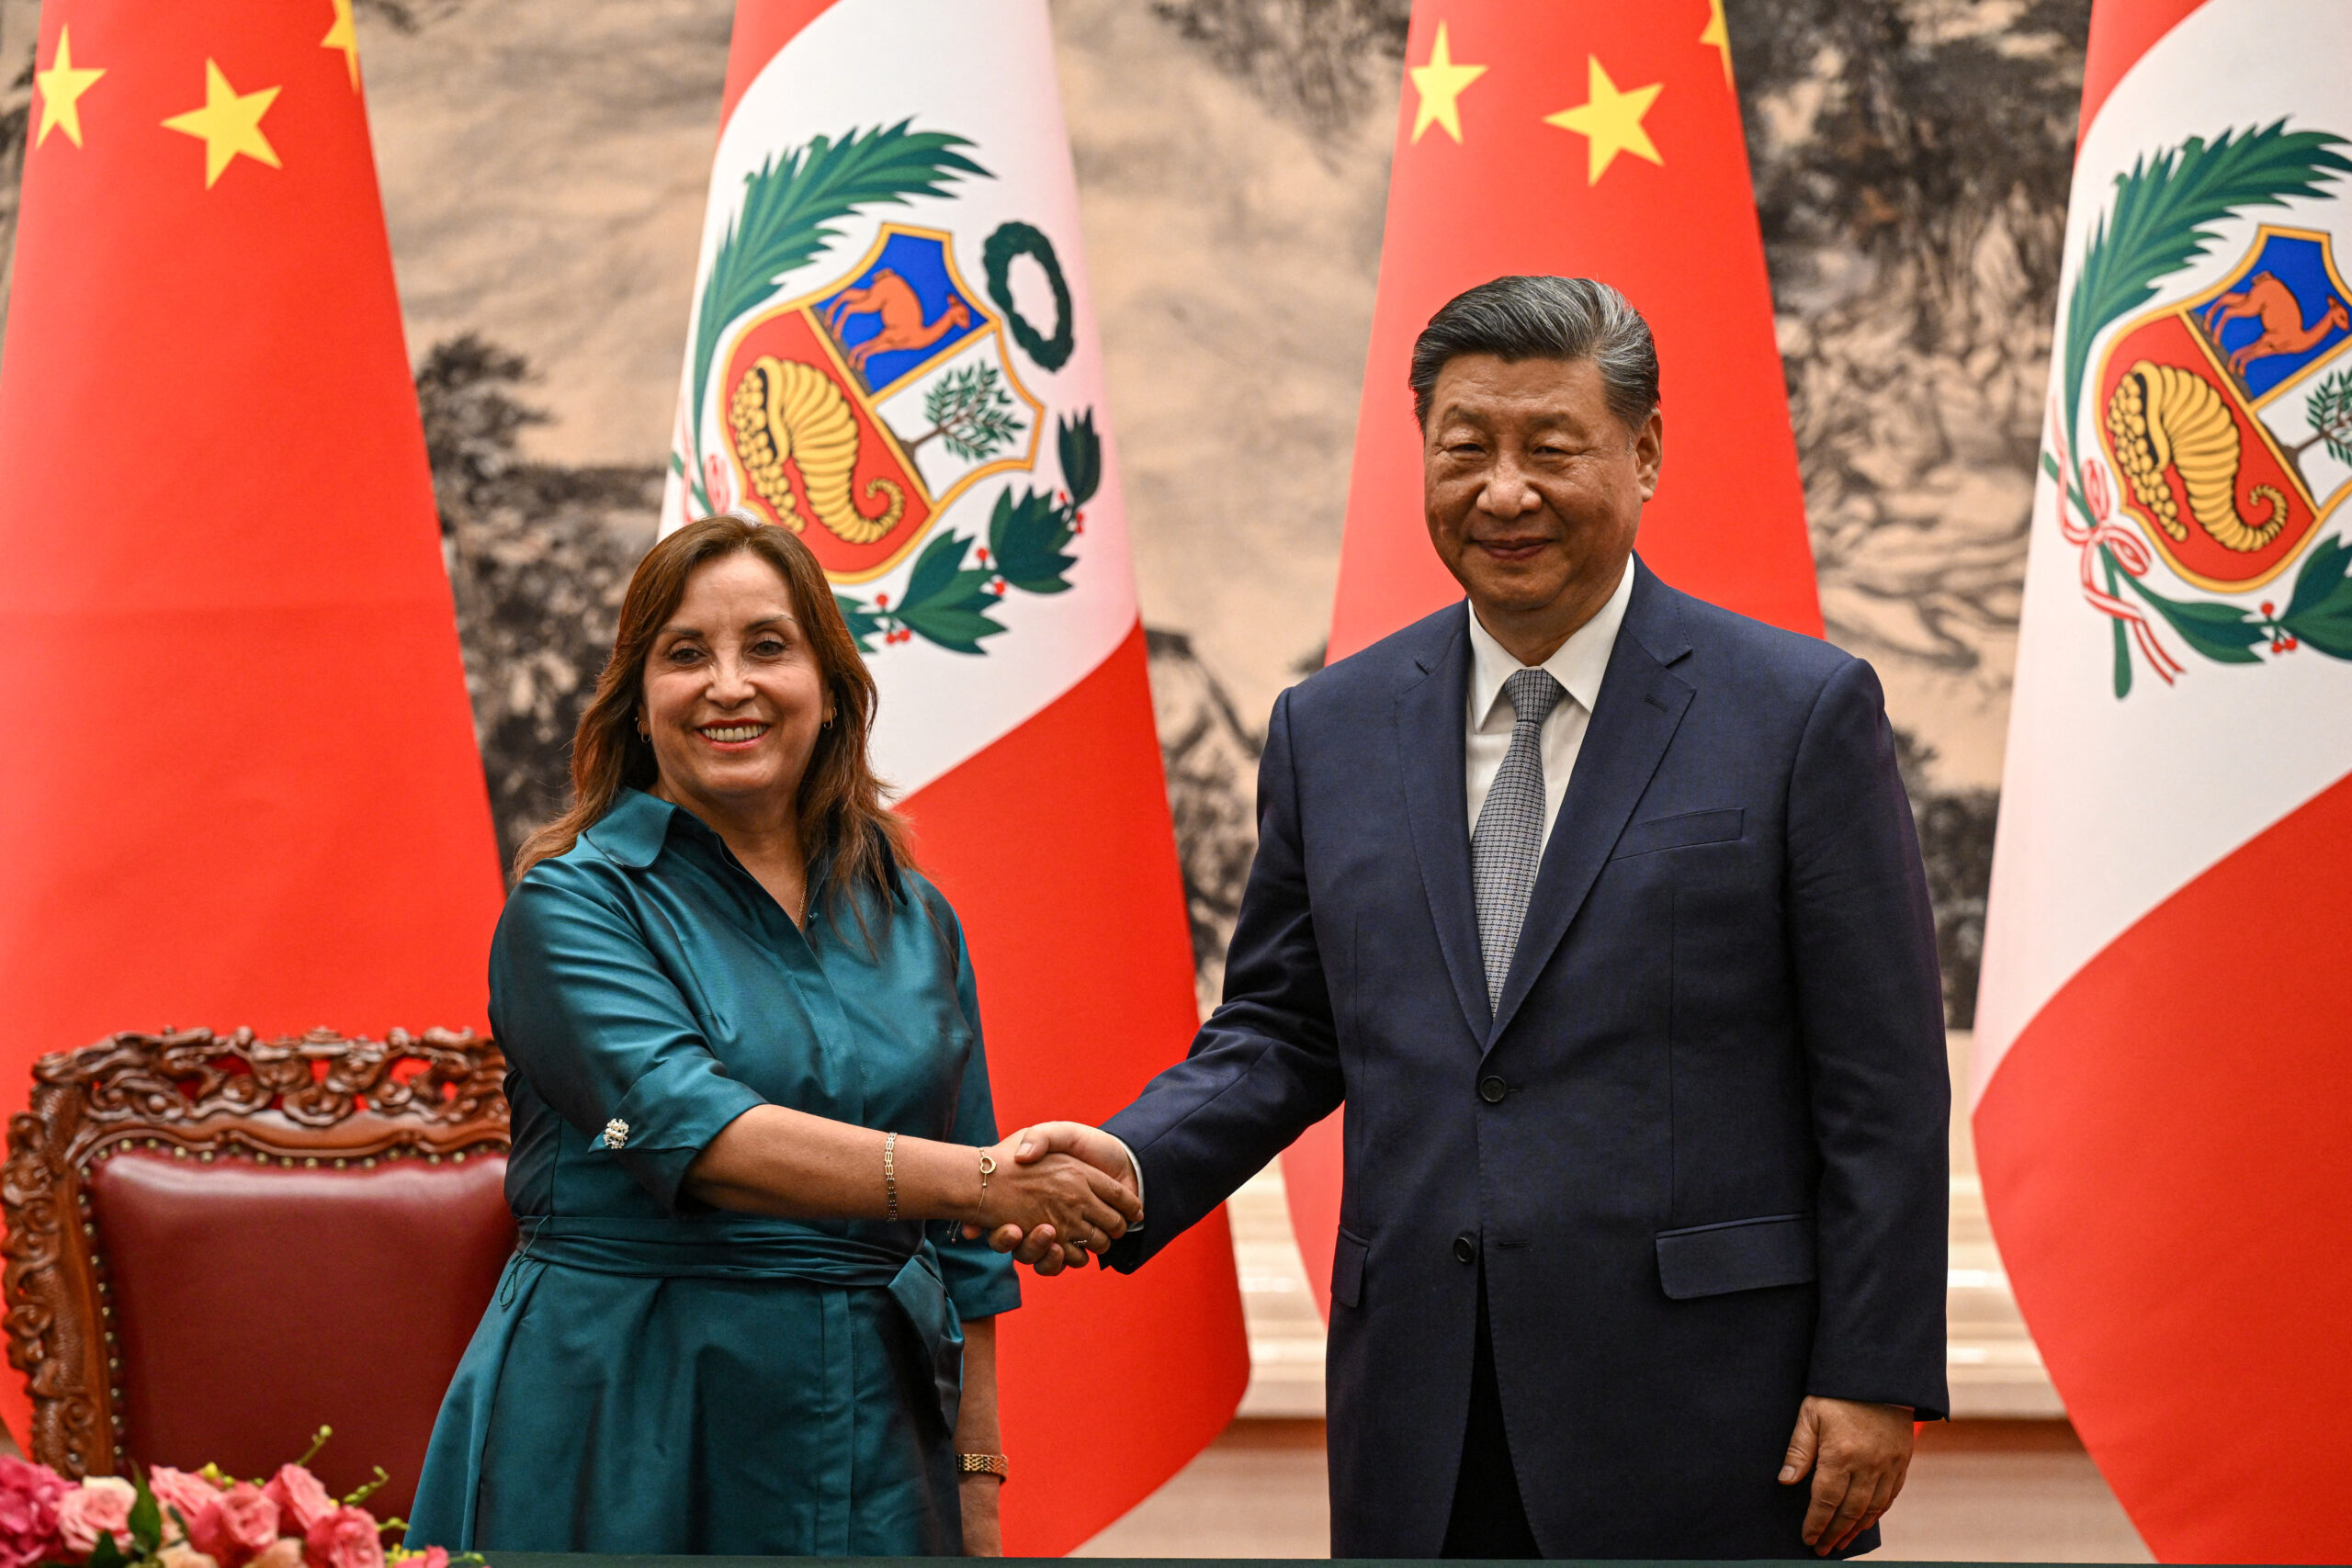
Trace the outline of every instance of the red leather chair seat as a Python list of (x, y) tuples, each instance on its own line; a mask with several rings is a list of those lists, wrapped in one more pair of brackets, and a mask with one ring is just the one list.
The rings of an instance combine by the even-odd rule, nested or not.
[(290, 1168), (225, 1156), (209, 1162), (132, 1150), (97, 1163), (86, 1184), (113, 1318), (127, 1449), (141, 1462), (194, 1469), (212, 1461), (232, 1474), (256, 1479), (302, 1454), (318, 1425), (333, 1426), (334, 1437), (311, 1466), (338, 1497), (385, 1468), (392, 1479), (367, 1503), (379, 1517), (406, 1514), (446, 1387), (493, 1291), (516, 1234), (503, 1192), (504, 1156), (380, 1159), (372, 1168)]

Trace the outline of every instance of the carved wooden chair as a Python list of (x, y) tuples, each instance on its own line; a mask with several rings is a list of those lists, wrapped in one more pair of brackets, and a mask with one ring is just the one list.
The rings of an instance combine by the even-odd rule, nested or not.
[(123, 1472), (129, 1461), (261, 1476), (302, 1453), (321, 1424), (335, 1433), (312, 1465), (334, 1493), (351, 1491), (382, 1464), (393, 1480), (369, 1501), (379, 1517), (406, 1514), (442, 1393), (492, 1291), (515, 1234), (502, 1191), (510, 1134), (501, 1052), (469, 1032), (392, 1033), (382, 1043), (322, 1032), (273, 1040), (199, 1030), (156, 1035), (127, 1033), (37, 1063), (30, 1108), (12, 1120), (0, 1190), (9, 1361), (26, 1374), (32, 1404), (31, 1456), (71, 1477)]

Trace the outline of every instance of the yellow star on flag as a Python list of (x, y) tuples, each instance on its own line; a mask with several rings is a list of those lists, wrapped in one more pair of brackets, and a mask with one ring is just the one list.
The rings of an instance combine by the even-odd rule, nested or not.
[(1589, 185), (1596, 184), (1622, 151), (1662, 165), (1663, 160), (1641, 122), (1662, 90), (1661, 83), (1621, 92), (1597, 57), (1589, 56), (1589, 102), (1544, 118), (1545, 123), (1584, 135), (1589, 140)]
[[(1721, 52), (1724, 75), (1727, 86), (1733, 85), (1733, 69), (1724, 0), (1710, 0), (1711, 17), (1698, 41), (1703, 46), (1716, 47)], [(348, 0), (338, 0), (339, 4), (348, 5)]]
[(1488, 69), (1482, 65), (1455, 64), (1452, 60), (1446, 24), (1440, 22), (1429, 62), (1408, 71), (1419, 97), (1410, 141), (1417, 142), (1432, 123), (1438, 125), (1458, 143), (1463, 140), (1457, 104), (1460, 94)]
[(328, 32), (321, 41), (321, 47), (340, 50), (345, 53), (352, 88), (356, 91), (359, 85), (358, 45), (353, 13), (353, 0), (330, 0), (335, 17)]
[(48, 68), (36, 71), (36, 82), (42, 100), (35, 146), (42, 144), (52, 129), (62, 128), (75, 147), (84, 144), (78, 115), (78, 100), (106, 72), (101, 68), (74, 68), (72, 60), (69, 30), (62, 26), (53, 62)]
[(206, 186), (209, 190), (236, 156), (243, 154), (276, 169), (283, 166), (259, 124), (281, 89), (275, 85), (242, 95), (236, 93), (216, 62), (208, 57), (205, 106), (165, 119), (163, 126), (201, 140), (206, 143)]

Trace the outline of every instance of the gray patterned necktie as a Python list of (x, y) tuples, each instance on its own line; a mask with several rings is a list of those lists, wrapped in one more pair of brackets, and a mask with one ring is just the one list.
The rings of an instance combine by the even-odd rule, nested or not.
[(1497, 1007), (1512, 961), (1538, 873), (1544, 839), (1545, 782), (1541, 743), (1541, 728), (1566, 693), (1559, 682), (1542, 668), (1524, 668), (1509, 677), (1502, 687), (1515, 716), (1509, 749), (1481, 807), (1472, 840), (1475, 902), (1491, 1008)]

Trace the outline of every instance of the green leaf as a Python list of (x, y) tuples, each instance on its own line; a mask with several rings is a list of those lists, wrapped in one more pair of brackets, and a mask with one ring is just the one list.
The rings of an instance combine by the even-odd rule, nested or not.
[[(997, 570), (1008, 581), (1032, 592), (1057, 592), (1068, 584), (1062, 579), (1076, 560), (1062, 550), (1073, 536), (1071, 513), (1037, 491), (1023, 491), (1017, 499), (1010, 491), (1000, 494), (989, 523), (989, 548)], [(1053, 588), (1031, 586), (1051, 581)]]
[(881, 629), (881, 620), (865, 603), (836, 593), (835, 602), (850, 635), (861, 652), (872, 653), (874, 649), (869, 639)]
[(934, 536), (918, 558), (898, 605), (891, 610), (902, 619), (906, 609), (933, 602), (956, 577), (971, 541), (947, 531)]
[(2294, 591), (2279, 624), (2301, 642), (2320, 652), (2337, 659), (2352, 659), (2352, 548), (2340, 535), (2317, 544), (2299, 572)]
[(2352, 570), (2352, 549), (2341, 535), (2316, 543), (2299, 572), (2284, 619), (2310, 612), (2344, 589), (2348, 570)]
[(2284, 118), (2266, 128), (2226, 131), (2211, 143), (2199, 137), (2135, 162), (2130, 173), (2118, 176), (2115, 205), (2096, 222), (2067, 305), (2063, 367), (2064, 409), (2070, 446), (2080, 446), (2075, 439), (2081, 389), (2092, 341), (2107, 324), (2153, 298), (2157, 281), (2186, 265), (2219, 240), (2217, 224), (2245, 207), (2284, 205), (2289, 197), (2313, 196), (2328, 181), (2352, 170), (2352, 161), (2331, 149), (2346, 144), (2343, 138), (2319, 131), (2287, 132)]
[(86, 1568), (119, 1568), (131, 1561), (121, 1551), (111, 1533), (100, 1533), (97, 1537), (94, 1548), (86, 1559)]
[(967, 569), (959, 571), (934, 594), (916, 607), (925, 609), (934, 608), (984, 610), (997, 600), (989, 586), (996, 573), (987, 570)]
[(141, 1556), (153, 1555), (162, 1544), (162, 1512), (143, 1473), (134, 1466), (133, 1474), (135, 1500), (128, 1515), (127, 1523), (134, 1543), (140, 1548)]
[(905, 203), (914, 195), (937, 196), (962, 175), (991, 176), (988, 171), (956, 150), (974, 144), (951, 133), (910, 131), (910, 119), (891, 127), (853, 131), (838, 141), (824, 136), (770, 158), (745, 180), (745, 197), (716, 251), (695, 318), (691, 440), (699, 442), (710, 370), (719, 336), (729, 324), (768, 299), (785, 276), (806, 264), (840, 233), (839, 221), (865, 207)]
[(1099, 490), (1102, 475), (1101, 442), (1094, 426), (1091, 408), (1073, 419), (1057, 422), (1057, 451), (1072, 509), (1082, 508)]
[(928, 606), (903, 612), (899, 617), (912, 631), (953, 651), (976, 655), (981, 653), (978, 639), (1003, 632), (1006, 627), (975, 609)]
[(2220, 662), (2255, 664), (2261, 660), (2251, 649), (2269, 637), (2263, 626), (2236, 606), (2221, 601), (2174, 601), (2153, 592), (2135, 578), (2124, 578), (2196, 651)]
[[(2133, 669), (2130, 640), (2124, 622), (2118, 618), (2111, 621), (2113, 642), (2113, 668), (2112, 682), (2114, 695), (2119, 702), (2128, 697), (2132, 687)], [(2099, 555), (2105, 576), (2108, 595), (2117, 596), (2119, 569), (2110, 550), (2101, 546)], [(2056, 465), (2052, 460), (2052, 467), (2054, 473)]]

